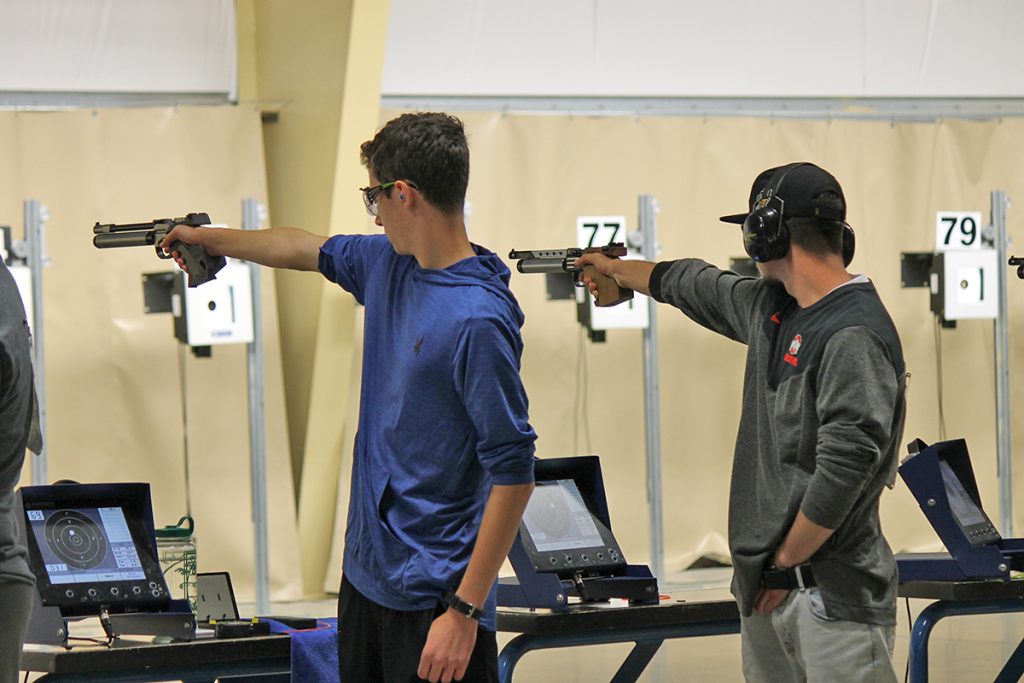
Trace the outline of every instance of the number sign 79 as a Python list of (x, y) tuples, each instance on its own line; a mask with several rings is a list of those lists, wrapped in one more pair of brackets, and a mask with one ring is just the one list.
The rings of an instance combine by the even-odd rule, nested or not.
[(982, 219), (980, 212), (965, 212), (939, 211), (936, 217), (936, 251), (971, 249), (978, 249), (982, 247), (981, 241)]

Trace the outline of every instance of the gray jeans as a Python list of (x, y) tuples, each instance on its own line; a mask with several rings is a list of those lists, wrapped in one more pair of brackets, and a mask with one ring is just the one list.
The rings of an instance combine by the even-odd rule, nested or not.
[(0, 582), (0, 683), (17, 683), (21, 651), (33, 605), (35, 586), (18, 582)]
[(891, 659), (895, 628), (827, 618), (818, 589), (793, 590), (782, 604), (768, 615), (755, 614), (741, 618), (741, 636), (744, 679), (751, 682), (802, 682), (896, 683), (897, 678)]

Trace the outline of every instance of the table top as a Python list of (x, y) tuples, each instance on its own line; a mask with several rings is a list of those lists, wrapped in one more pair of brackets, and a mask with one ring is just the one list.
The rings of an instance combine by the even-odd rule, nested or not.
[(898, 596), (905, 598), (918, 598), (936, 600), (960, 601), (1011, 599), (1024, 598), (1024, 581), (1018, 580), (1005, 581), (998, 579), (985, 579), (983, 580), (957, 581), (911, 581), (898, 584)]
[(290, 659), (290, 638), (286, 633), (245, 638), (217, 639), (210, 638), (166, 643), (151, 643), (131, 641), (112, 647), (89, 643), (77, 644), (70, 650), (57, 646), (27, 644), (23, 650), (20, 663), (22, 670), (59, 674), (113, 671), (138, 668), (141, 664), (148, 668), (198, 666), (231, 662), (252, 662)]
[(601, 631), (640, 625), (650, 627), (717, 622), (739, 621), (738, 607), (733, 599), (711, 600), (702, 599), (690, 600), (677, 596), (669, 595), (656, 604), (631, 605), (622, 600), (615, 600), (605, 603), (583, 603), (571, 605), (566, 610), (515, 608), (499, 607), (497, 611), (497, 627), (499, 631), (542, 635), (570, 630), (576, 632)]

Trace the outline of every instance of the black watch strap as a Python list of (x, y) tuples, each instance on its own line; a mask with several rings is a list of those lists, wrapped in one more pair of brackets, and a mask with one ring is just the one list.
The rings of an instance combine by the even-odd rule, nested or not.
[(470, 619), (479, 621), (482, 616), (482, 611), (471, 603), (462, 599), (451, 590), (445, 597), (445, 602), (449, 608), (461, 614)]

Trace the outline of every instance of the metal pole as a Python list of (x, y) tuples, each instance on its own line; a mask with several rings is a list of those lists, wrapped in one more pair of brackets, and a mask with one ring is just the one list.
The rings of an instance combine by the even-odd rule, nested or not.
[(43, 268), (46, 262), (43, 229), (45, 221), (43, 214), (45, 210), (36, 199), (26, 199), (23, 206), (25, 238), (28, 251), (28, 265), (31, 273), (33, 330), (32, 328), (32, 352), (39, 413), (40, 429), (43, 439), (43, 451), (31, 459), (32, 484), (45, 486), (48, 482), (47, 459), (47, 446), (48, 442), (46, 426), (47, 412), (45, 370), (43, 300)]
[[(263, 347), (261, 329), (260, 282), (260, 265), (250, 262), (251, 287), (252, 291), (253, 340), (248, 346), (248, 387), (251, 470), (252, 517), (254, 525), (255, 577), (255, 601), (256, 615), (266, 615), (270, 614), (269, 597), (269, 583), (266, 474), (266, 449), (264, 425), (264, 400)], [(261, 207), (255, 198), (244, 198), (242, 202), (242, 227), (246, 230), (259, 230)]]
[(1012, 482), (1011, 469), (1012, 443), (1011, 438), (1009, 362), (1009, 328), (1006, 267), (1008, 246), (1008, 237), (1006, 223), (1006, 209), (1009, 203), (1004, 191), (996, 190), (991, 193), (991, 217), (997, 254), (998, 315), (994, 322), (994, 332), (996, 388), (997, 469), (1000, 497), (1000, 530), (1003, 536), (1009, 538), (1013, 537)]
[[(661, 479), (660, 407), (657, 321), (654, 298), (648, 298), (648, 324), (643, 333), (644, 367), (644, 399), (647, 475), (647, 492), (649, 507), (651, 560), (655, 576), (664, 578), (663, 515)], [(653, 195), (639, 195), (639, 227), (642, 243), (642, 255), (645, 260), (654, 261), (657, 257), (657, 248), (655, 238), (655, 227), (656, 201)]]

